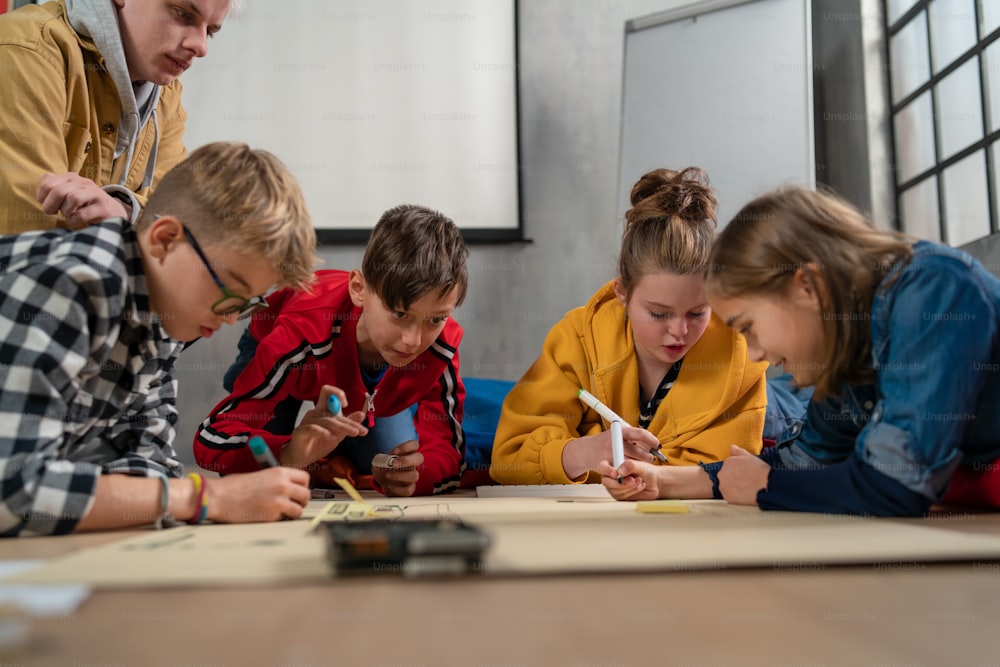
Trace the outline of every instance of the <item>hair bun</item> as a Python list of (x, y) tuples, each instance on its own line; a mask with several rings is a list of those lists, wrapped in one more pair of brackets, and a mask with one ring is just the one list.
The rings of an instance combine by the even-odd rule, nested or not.
[(689, 167), (679, 172), (664, 168), (652, 170), (641, 177), (633, 187), (631, 193), (632, 208), (625, 215), (626, 224), (629, 225), (653, 218), (678, 218), (688, 223), (702, 223), (706, 221), (716, 222), (716, 208), (717, 202), (704, 171), (696, 167)]

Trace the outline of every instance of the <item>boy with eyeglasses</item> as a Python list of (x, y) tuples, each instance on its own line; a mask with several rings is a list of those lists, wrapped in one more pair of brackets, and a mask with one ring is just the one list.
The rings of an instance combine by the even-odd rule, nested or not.
[[(269, 308), (254, 317), (240, 344), (240, 354), (225, 383), (231, 394), (219, 403), (201, 425), (193, 445), (197, 463), (221, 474), (250, 471), (258, 466), (247, 446), (249, 438), (260, 435), (283, 465), (309, 470), (318, 486), (333, 486), (333, 477), (346, 477), (360, 488), (375, 488), (391, 496), (429, 495), (457, 488), (464, 465), (464, 436), (461, 423), (465, 391), (460, 375), (458, 348), (463, 330), (451, 316), (467, 294), (466, 245), (455, 223), (442, 214), (420, 206), (402, 205), (385, 212), (369, 237), (360, 271), (318, 271), (316, 282), (308, 292), (285, 290), (268, 296)], [(330, 411), (328, 399), (337, 396), (343, 412)], [(304, 402), (316, 404), (295, 424)]]
[(134, 226), (115, 218), (76, 232), (57, 230), (0, 237), (0, 438), (0, 534), (6, 536), (55, 534), (185, 520), (190, 523), (263, 521), (299, 516), (309, 497), (307, 474), (284, 467), (208, 480), (196, 472), (185, 477), (173, 447), (177, 388), (175, 364), (183, 342), (206, 336), (260, 304), (258, 296), (275, 284), (299, 287), (310, 284), (315, 256), (315, 235), (297, 182), (274, 155), (225, 141), (201, 147), (166, 175)]

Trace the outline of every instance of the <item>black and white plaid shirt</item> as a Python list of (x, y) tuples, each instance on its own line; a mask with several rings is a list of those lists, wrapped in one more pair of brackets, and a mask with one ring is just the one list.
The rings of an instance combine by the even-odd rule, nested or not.
[(172, 445), (176, 420), (176, 378), (173, 369), (182, 344), (168, 337), (150, 310), (149, 296), (135, 230), (120, 220), (111, 220), (75, 233), (59, 230), (0, 237), (0, 536), (70, 533), (92, 505), (98, 476), (104, 473), (180, 476), (182, 469)]

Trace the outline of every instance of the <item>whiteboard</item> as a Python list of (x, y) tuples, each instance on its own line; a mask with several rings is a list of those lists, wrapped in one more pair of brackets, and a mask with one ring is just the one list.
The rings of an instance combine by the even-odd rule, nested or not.
[(720, 229), (750, 199), (772, 188), (787, 183), (815, 185), (810, 3), (805, 0), (709, 0), (629, 21), (626, 25), (619, 193), (621, 215), (628, 209), (631, 186), (648, 170), (660, 167), (679, 169), (690, 166), (703, 167), (716, 191)]
[(226, 21), (220, 33), (209, 43), (209, 53), (182, 76), (188, 121), (185, 142), (189, 150), (215, 140), (238, 140), (273, 151), (300, 180), (320, 241), (363, 240), (385, 210), (402, 203), (422, 204), (452, 217), (470, 240), (520, 240), (517, 119), (516, 0), (256, 0)]

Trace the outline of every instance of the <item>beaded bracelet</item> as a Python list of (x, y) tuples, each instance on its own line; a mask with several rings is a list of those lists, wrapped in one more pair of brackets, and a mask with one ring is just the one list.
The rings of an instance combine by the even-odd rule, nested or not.
[(195, 513), (191, 518), (187, 520), (187, 524), (194, 525), (202, 523), (207, 516), (208, 509), (207, 496), (206, 492), (207, 484), (203, 476), (198, 473), (190, 473), (186, 476), (193, 481), (197, 495), (196, 504), (197, 509)]

